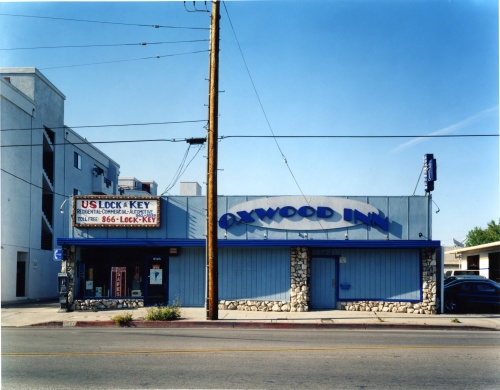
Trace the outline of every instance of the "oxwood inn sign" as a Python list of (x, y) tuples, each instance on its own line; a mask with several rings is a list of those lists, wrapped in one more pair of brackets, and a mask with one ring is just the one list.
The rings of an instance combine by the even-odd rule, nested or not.
[(229, 229), (235, 226), (242, 224), (271, 229), (282, 230), (326, 230), (352, 227), (361, 224), (376, 226), (385, 231), (389, 229), (388, 217), (382, 218), (378, 209), (372, 205), (359, 201), (344, 198), (322, 197), (283, 196), (257, 199), (242, 203), (232, 207), (229, 211), (219, 218), (219, 227), (223, 229)]

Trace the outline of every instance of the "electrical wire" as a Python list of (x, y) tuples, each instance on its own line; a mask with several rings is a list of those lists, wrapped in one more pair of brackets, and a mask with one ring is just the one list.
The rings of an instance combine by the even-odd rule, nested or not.
[(134, 46), (160, 45), (167, 44), (190, 43), (207, 42), (210, 40), (206, 39), (200, 39), (198, 40), (172, 41), (156, 42), (125, 43), (117, 44), (101, 44), (79, 45), (71, 45), (49, 46), (30, 47), (12, 48), (0, 48), (0, 51), (29, 50), (44, 49), (55, 49), (78, 48), (106, 47)]
[[(227, 9), (225, 2), (223, 2), (224, 7), (234, 36), (241, 56), (243, 60), (246, 69), (258, 101), (270, 131), (283, 160), (303, 198), (304, 198), (307, 204), (310, 205), (308, 200), (305, 195), (287, 160), (279, 144), (261, 100), (254, 82), (252, 77), (247, 63), (243, 54), (243, 52)], [(328, 240), (328, 232), (323, 226), (318, 219), (318, 223), (325, 233)]]
[(272, 136), (266, 135), (238, 135), (220, 136), (219, 139), (234, 138), (285, 138), (289, 139), (298, 138), (320, 138), (363, 138), (367, 139), (374, 138), (372, 139), (383, 138), (456, 138), (479, 137), (499, 137), (499, 134), (457, 134), (453, 135), (449, 134), (447, 135), (283, 135), (279, 136), (273, 135)]
[[(131, 143), (135, 143), (158, 142), (169, 142), (173, 143), (180, 142), (187, 142), (187, 138), (178, 139), (172, 138), (174, 139), (149, 139), (127, 140), (100, 141), (95, 141), (89, 142), (91, 141), (72, 142), (71, 144), (75, 145), (90, 144), (108, 144)], [(31, 147), (44, 146), (44, 144), (16, 144), (14, 145), (1, 145), (2, 148), (17, 147)], [(59, 146), (67, 144), (68, 143), (54, 143), (50, 145)]]
[[(307, 139), (322, 138), (434, 138), (453, 137), (457, 138), (464, 137), (499, 137), (499, 135), (493, 134), (484, 134), (480, 135), (474, 135), (436, 136), (417, 136), (413, 135), (403, 136), (341, 136), (310, 136), (306, 135), (300, 136), (277, 136), (276, 138), (303, 138)], [(174, 139), (151, 139), (129, 140), (101, 141), (97, 141), (91, 142), (87, 141), (83, 142), (75, 142), (75, 144), (98, 143), (118, 143), (141, 142), (179, 142), (183, 141), (187, 142), (188, 138)], [(274, 136), (244, 135), (238, 136), (219, 136), (218, 138), (220, 141), (231, 138), (275, 138)], [(2, 145), (2, 147), (25, 146), (43, 146), (43, 144), (21, 144), (17, 145)], [(55, 143), (52, 145), (64, 145), (61, 143)], [(15, 131), (15, 129), (9, 129), (9, 131)]]
[(161, 195), (162, 195), (169, 191), (175, 184), (175, 183), (180, 176), (180, 172), (181, 172), (190, 150), (191, 144), (189, 144), (179, 166), (176, 171), (170, 183), (168, 184), (167, 188), (163, 191)]
[(43, 193), (50, 193), (56, 195), (62, 196), (66, 198), (70, 198), (67, 195), (56, 192), (57, 191), (48, 190), (42, 187), (28, 181), (10, 172), (9, 172), (2, 168), (0, 168), (1, 171), (16, 178), (17, 179), (22, 181), (32, 186), (42, 190), (45, 192)]
[[(102, 144), (125, 143), (159, 142), (186, 142), (192, 138), (174, 138), (172, 139), (149, 139), (127, 140), (99, 141), (92, 141), (75, 142), (72, 144)], [(279, 136), (276, 138), (303, 138), (307, 139), (322, 138), (403, 138), (441, 138), (447, 136), (309, 136), (303, 135), (305, 136)], [(231, 138), (275, 138), (270, 136), (247, 135), (249, 136), (219, 136), (218, 139), (220, 141)], [(43, 144), (17, 144), (15, 145), (3, 145), (0, 147), (18, 147), (39, 146), (43, 146)], [(480, 137), (484, 136), (491, 137), (498, 137), (499, 135), (492, 134), (490, 135), (459, 135), (454, 137)], [(52, 145), (64, 145), (64, 143), (55, 143)]]
[(43, 16), (30, 15), (16, 14), (0, 13), (0, 16), (22, 17), (27, 18), (33, 18), (53, 20), (59, 20), (76, 22), (93, 23), (102, 24), (119, 25), (126, 26), (145, 27), (149, 27), (157, 29), (161, 28), (176, 29), (202, 30), (209, 30), (209, 28), (203, 27), (197, 27), (175, 26), (166, 25), (150, 24), (146, 24), (130, 23), (118, 22), (102, 21), (82, 19), (70, 18), (55, 17)]
[[(51, 127), (51, 129), (63, 129), (67, 128), (72, 129), (97, 128), (118, 127), (143, 126), (160, 125), (180, 124), (193, 123), (206, 122), (206, 119), (202, 119), (198, 120), (175, 121), (157, 122), (134, 123), (122, 124), (115, 124), (93, 125), (71, 126), (63, 126)], [(0, 131), (20, 131), (43, 130), (46, 128), (44, 127), (39, 127), (37, 128), (25, 128), (15, 129), (11, 128), (5, 129), (1, 129)]]
[(39, 68), (41, 70), (48, 70), (66, 68), (80, 67), (84, 66), (97, 65), (126, 62), (146, 60), (153, 59), (158, 59), (167, 57), (171, 57), (208, 52), (210, 50), (201, 50), (189, 52), (154, 56), (146, 57), (130, 59), (116, 60), (99, 62), (80, 64), (68, 65), (51, 67)]
[(192, 145), (190, 144), (187, 149), (182, 161), (177, 170), (172, 180), (165, 190), (162, 192), (160, 196), (161, 196), (167, 193), (172, 189), (185, 172), (191, 163), (195, 158), (203, 147), (205, 145), (199, 145), (199, 147), (197, 151), (193, 157), (191, 159), (185, 167), (184, 165)]
[(262, 102), (251, 74), (240, 44), (230, 17), (226, 5), (224, 1), (223, 4), (234, 36), (241, 56), (254, 91), (267, 124), (270, 131), (283, 160), (288, 169), (300, 192), (305, 197), (303, 192), (289, 165), (287, 160), (278, 142)]

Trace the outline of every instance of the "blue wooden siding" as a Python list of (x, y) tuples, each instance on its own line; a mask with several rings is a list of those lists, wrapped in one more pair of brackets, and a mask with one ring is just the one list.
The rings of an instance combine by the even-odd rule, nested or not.
[(290, 250), (286, 248), (219, 248), (219, 300), (242, 300), (246, 299), (257, 300), (288, 301), (290, 297)]
[(190, 307), (203, 307), (205, 299), (205, 252), (204, 248), (181, 248), (180, 256), (169, 258), (169, 275), (168, 298), (170, 304), (177, 300), (180, 302), (181, 306)]
[[(339, 300), (383, 300), (406, 301), (421, 301), (421, 268), (419, 251), (414, 249), (378, 249), (374, 250), (358, 249), (346, 249), (341, 251), (341, 256), (347, 258), (345, 263), (339, 262), (338, 280), (339, 284)], [(343, 289), (342, 285), (349, 285), (349, 289)]]

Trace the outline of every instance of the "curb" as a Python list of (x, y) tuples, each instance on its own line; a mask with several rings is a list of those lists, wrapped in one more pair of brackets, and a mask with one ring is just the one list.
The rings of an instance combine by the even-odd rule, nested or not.
[(53, 321), (42, 323), (28, 325), (25, 327), (48, 328), (63, 328), (67, 327), (78, 328), (104, 327), (123, 328), (195, 328), (246, 329), (315, 329), (319, 330), (326, 329), (338, 329), (361, 330), (372, 329), (381, 330), (385, 329), (390, 330), (398, 329), (409, 330), (428, 330), (471, 331), (498, 331), (498, 329), (478, 326), (442, 325), (393, 324), (351, 324), (317, 323), (296, 323), (264, 322), (243, 322), (233, 321), (229, 322), (181, 321), (133, 321), (126, 325), (118, 325), (112, 321)]

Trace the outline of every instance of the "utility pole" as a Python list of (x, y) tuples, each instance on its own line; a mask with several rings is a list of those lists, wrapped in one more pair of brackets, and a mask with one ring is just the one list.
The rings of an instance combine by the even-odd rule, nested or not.
[(207, 299), (207, 320), (218, 320), (218, 246), (217, 223), (217, 161), (218, 125), (218, 102), (219, 82), (218, 78), (219, 68), (219, 25), (220, 13), (218, 0), (214, 0), (212, 4), (210, 44), (209, 96), (208, 146), (207, 183), (207, 266), (208, 278), (207, 282), (208, 286)]

